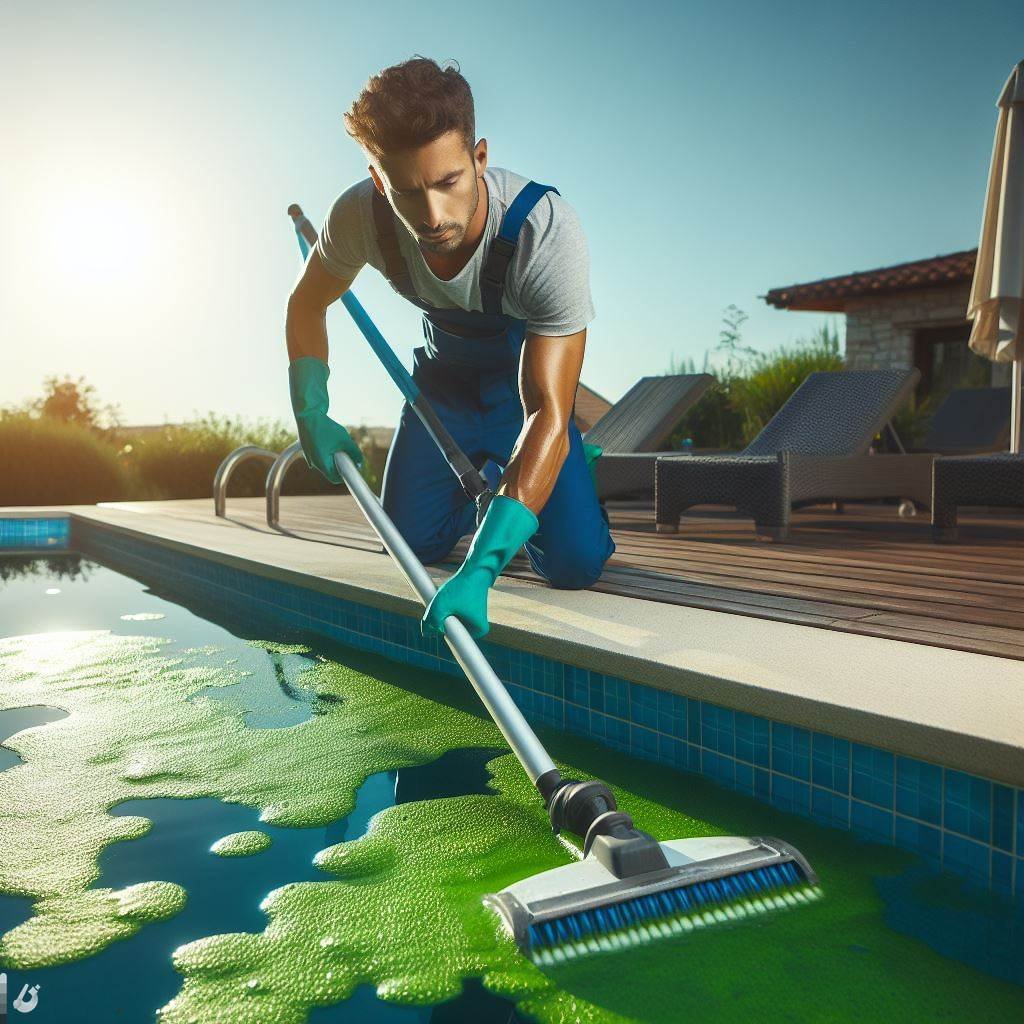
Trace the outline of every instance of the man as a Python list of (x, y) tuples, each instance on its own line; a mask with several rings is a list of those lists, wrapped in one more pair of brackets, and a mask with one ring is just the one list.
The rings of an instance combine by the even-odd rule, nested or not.
[[(413, 378), (463, 451), (498, 486), (461, 567), (438, 591), (422, 619), (423, 633), (443, 633), (444, 618), (455, 613), (478, 639), (488, 631), (487, 596), (493, 581), (524, 543), (533, 568), (557, 588), (581, 589), (594, 583), (614, 548), (605, 511), (598, 502), (573, 410), (589, 321), (593, 319), (586, 241), (574, 211), (557, 191), (504, 169), (487, 167), (487, 140), (476, 141), (472, 93), (459, 71), (420, 56), (374, 75), (344, 117), (346, 129), (368, 156), (370, 176), (337, 197), (288, 301), (286, 330), (292, 403), (306, 460), (332, 481), (341, 483), (332, 454), (344, 450), (360, 465), (363, 456), (343, 426), (328, 417), (326, 308), (348, 290), (363, 264), (375, 265), (401, 295), (423, 310), (424, 346), (415, 350)], [(439, 561), (475, 523), (475, 509), (421, 423), (406, 402), (386, 465), (381, 498), (387, 512), (422, 562)]]

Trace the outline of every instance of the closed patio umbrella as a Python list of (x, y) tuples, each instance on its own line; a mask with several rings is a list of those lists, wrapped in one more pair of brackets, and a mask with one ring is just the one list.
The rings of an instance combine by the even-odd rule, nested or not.
[(1022, 397), (1022, 363), (1024, 359), (1024, 60), (1012, 70), (998, 100), (998, 115), (977, 259), (968, 308), (968, 317), (973, 320), (969, 344), (972, 351), (998, 362), (1012, 362), (1011, 436), (1010, 452), (1021, 453)]

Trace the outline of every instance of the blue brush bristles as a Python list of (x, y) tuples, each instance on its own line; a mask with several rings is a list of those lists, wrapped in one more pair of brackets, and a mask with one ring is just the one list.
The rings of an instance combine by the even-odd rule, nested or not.
[(532, 957), (540, 964), (551, 964), (594, 952), (607, 951), (687, 932), (703, 925), (740, 918), (775, 908), (798, 905), (816, 897), (820, 891), (810, 884), (797, 863), (785, 861), (709, 880), (696, 881), (674, 888), (632, 897), (604, 906), (534, 923), (529, 928)]

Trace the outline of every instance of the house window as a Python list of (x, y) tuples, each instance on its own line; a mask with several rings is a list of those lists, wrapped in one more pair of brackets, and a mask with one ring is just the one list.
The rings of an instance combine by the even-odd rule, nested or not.
[(918, 390), (918, 398), (933, 397), (936, 402), (956, 388), (988, 387), (992, 377), (992, 362), (969, 349), (970, 321), (965, 323), (951, 326), (922, 328), (914, 332), (914, 361), (921, 374)]

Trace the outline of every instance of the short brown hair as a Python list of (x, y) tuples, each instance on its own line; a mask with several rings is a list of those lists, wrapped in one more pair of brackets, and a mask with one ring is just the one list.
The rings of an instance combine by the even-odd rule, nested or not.
[(372, 76), (343, 118), (347, 133), (376, 160), (388, 153), (423, 146), (451, 130), (460, 131), (470, 152), (475, 145), (475, 117), (472, 93), (458, 66), (442, 68), (432, 59), (416, 55), (411, 60), (386, 68)]

